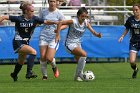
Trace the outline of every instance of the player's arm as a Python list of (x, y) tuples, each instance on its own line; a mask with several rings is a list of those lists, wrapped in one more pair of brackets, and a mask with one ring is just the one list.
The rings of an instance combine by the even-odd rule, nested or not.
[[(60, 30), (60, 31), (68, 27), (67, 25), (61, 25)], [(65, 20), (62, 20), (60, 18), (59, 22), (62, 21), (61, 22)], [(64, 18), (63, 17), (63, 19), (64, 19)]]
[(64, 21), (59, 21), (59, 23), (57, 25), (56, 33), (59, 33), (64, 27), (61, 26), (65, 26), (69, 25), (73, 23), (73, 20), (62, 20)]
[(0, 16), (0, 22), (2, 22), (4, 20), (9, 20), (9, 16), (5, 15), (6, 16)]
[(93, 35), (94, 35), (100, 38), (102, 37), (102, 34), (101, 33), (97, 33), (91, 26), (90, 23), (87, 23), (87, 27)]
[(48, 20), (44, 20), (44, 24), (50, 25), (54, 24), (58, 24), (58, 22)]
[(130, 30), (126, 29), (125, 28), (124, 32), (119, 39), (118, 42), (121, 42), (125, 36), (128, 32)]
[(59, 23), (57, 25), (57, 29), (55, 31), (56, 35), (55, 42), (59, 41), (60, 39), (60, 31), (65, 28), (68, 26), (66, 25), (69, 25), (73, 23), (73, 20), (62, 20), (64, 21), (59, 21)]
[(60, 31), (68, 27), (68, 25), (63, 25), (60, 27)]

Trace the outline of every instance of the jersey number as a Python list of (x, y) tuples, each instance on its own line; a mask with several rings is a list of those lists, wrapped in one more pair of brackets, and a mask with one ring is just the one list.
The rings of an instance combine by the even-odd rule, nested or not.
[(140, 31), (139, 29), (134, 29), (134, 33), (136, 34), (140, 34), (139, 30)]
[(28, 28), (25, 28), (25, 32), (28, 32)]

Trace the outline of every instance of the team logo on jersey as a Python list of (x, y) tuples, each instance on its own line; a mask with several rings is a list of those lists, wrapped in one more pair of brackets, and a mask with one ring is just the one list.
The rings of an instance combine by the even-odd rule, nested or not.
[(20, 27), (32, 27), (33, 25), (33, 23), (20, 23)]

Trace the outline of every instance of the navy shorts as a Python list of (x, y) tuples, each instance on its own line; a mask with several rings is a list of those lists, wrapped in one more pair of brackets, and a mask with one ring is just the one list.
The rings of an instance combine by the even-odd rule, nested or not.
[(131, 42), (129, 46), (129, 50), (132, 51), (138, 52), (140, 49), (140, 43), (133, 43)]
[(13, 48), (15, 53), (17, 53), (19, 49), (20, 49), (25, 45), (29, 45), (29, 41), (23, 40), (13, 40)]

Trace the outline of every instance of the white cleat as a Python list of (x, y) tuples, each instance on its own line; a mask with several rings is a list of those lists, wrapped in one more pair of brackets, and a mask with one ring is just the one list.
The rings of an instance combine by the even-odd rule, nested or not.
[(77, 77), (73, 80), (78, 81), (84, 81), (79, 77)]
[(84, 81), (84, 79), (83, 74), (81, 74), (79, 75), (74, 77), (74, 80), (77, 81)]

